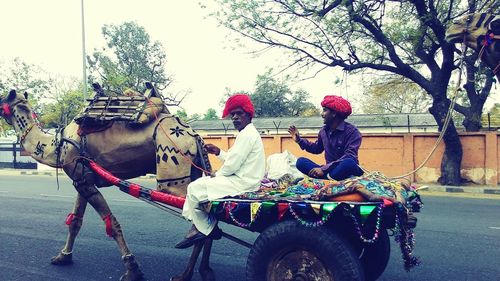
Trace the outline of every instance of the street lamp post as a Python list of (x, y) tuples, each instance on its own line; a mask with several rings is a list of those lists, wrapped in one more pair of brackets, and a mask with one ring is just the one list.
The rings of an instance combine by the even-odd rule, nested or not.
[(87, 85), (86, 66), (86, 59), (85, 40), (85, 31), (84, 12), (84, 0), (81, 0), (81, 10), (82, 30), (82, 49), (83, 69), (83, 92), (84, 102), (86, 101), (87, 95)]

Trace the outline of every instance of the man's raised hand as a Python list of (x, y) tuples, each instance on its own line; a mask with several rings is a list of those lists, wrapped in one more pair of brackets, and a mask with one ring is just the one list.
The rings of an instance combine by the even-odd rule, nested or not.
[(293, 125), (291, 125), (288, 130), (289, 133), (294, 141), (297, 142), (300, 140), (300, 135), (298, 129)]

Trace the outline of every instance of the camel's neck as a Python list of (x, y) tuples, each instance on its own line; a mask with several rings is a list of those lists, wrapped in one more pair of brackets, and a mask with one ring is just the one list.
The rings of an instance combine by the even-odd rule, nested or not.
[(482, 57), (482, 61), (489, 67), (490, 67), (497, 79), (497, 81), (500, 81), (500, 69), (500, 52), (496, 51), (498, 46), (496, 46), (496, 44), (500, 44), (500, 41), (497, 40), (492, 44), (488, 46), (488, 50)]
[(58, 167), (57, 163), (56, 146), (55, 135), (53, 135), (43, 132), (37, 124), (33, 122), (21, 130), (19, 129), (18, 133), (20, 134), (20, 141), (26, 151), (37, 161), (43, 164), (53, 167)]

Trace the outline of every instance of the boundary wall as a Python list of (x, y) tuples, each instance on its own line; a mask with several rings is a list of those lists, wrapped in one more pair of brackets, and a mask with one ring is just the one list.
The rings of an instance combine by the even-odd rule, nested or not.
[[(388, 177), (399, 176), (412, 171), (422, 163), (429, 154), (439, 135), (438, 133), (377, 134), (365, 134), (359, 152), (360, 165), (365, 169), (371, 171), (379, 171)], [(463, 149), (463, 156), (461, 173), (464, 178), (476, 184), (495, 186), (499, 183), (500, 155), (500, 141), (498, 132), (474, 132), (470, 133), (459, 133)], [(266, 156), (288, 150), (297, 157), (305, 156), (319, 163), (325, 163), (323, 154), (315, 155), (302, 151), (289, 135), (262, 135)], [(436, 183), (440, 175), (440, 167), (445, 143), (441, 143), (423, 168), (407, 178), (413, 182), (422, 183)], [(214, 144), (224, 150), (228, 149), (234, 142), (236, 136), (203, 136), (204, 142)], [(222, 163), (211, 154), (210, 159), (214, 169), (218, 169)], [(302, 137), (312, 141), (316, 140), (317, 135), (303, 135)]]

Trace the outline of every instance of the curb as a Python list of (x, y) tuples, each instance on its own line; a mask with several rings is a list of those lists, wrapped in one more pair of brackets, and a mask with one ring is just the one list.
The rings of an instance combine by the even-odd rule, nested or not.
[(496, 195), (500, 195), (500, 188), (497, 186), (480, 186), (482, 185), (474, 186), (435, 186), (431, 185), (424, 189), (422, 191), (436, 192), (457, 193), (479, 194)]

